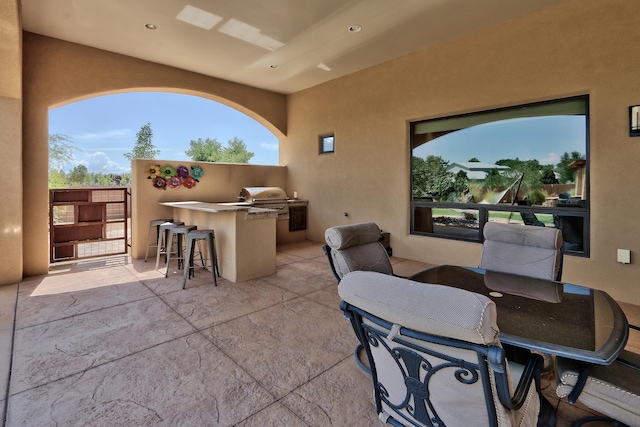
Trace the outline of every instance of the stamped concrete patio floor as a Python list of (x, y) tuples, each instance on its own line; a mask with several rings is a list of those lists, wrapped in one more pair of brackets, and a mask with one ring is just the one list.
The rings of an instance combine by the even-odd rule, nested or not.
[[(358, 368), (352, 357), (356, 339), (349, 323), (341, 315), (336, 283), (319, 243), (306, 242), (278, 246), (276, 275), (237, 284), (219, 278), (217, 287), (212, 286), (210, 273), (199, 270), (182, 291), (182, 274), (172, 262), (168, 278), (154, 269), (155, 263), (121, 256), (52, 267), (49, 275), (29, 278), (19, 284), (0, 288), (0, 388), (0, 413), (7, 426), (148, 426), (382, 426), (375, 413), (371, 379)], [(585, 414), (580, 409), (558, 401), (550, 384), (546, 386), (551, 401), (559, 407), (559, 426), (569, 425), (570, 420)], [(427, 268), (428, 264), (393, 258), (395, 273), (405, 275)]]

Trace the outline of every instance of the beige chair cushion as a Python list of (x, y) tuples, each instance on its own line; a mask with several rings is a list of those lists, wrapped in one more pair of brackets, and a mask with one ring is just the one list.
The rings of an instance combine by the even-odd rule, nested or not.
[[(589, 369), (589, 374), (584, 387), (577, 399), (587, 406), (607, 416), (622, 422), (630, 426), (640, 426), (640, 371), (615, 362), (610, 366), (592, 365)], [(556, 394), (562, 398), (568, 396), (576, 383), (579, 375), (579, 369), (570, 361), (558, 357), (556, 363), (557, 373), (557, 381)], [(619, 358), (640, 366), (640, 355), (629, 352), (623, 351)]]
[(380, 242), (381, 234), (380, 228), (373, 222), (343, 226), (328, 228), (325, 233), (325, 240), (330, 248), (330, 252), (337, 274), (341, 278), (346, 274), (353, 271), (374, 271), (386, 274), (393, 274), (393, 269), (387, 253), (384, 247)]
[(340, 250), (355, 246), (373, 242), (379, 242), (382, 236), (380, 228), (374, 222), (368, 222), (366, 223), (362, 223), (350, 225), (331, 227), (325, 231), (325, 239), (328, 245), (333, 249)]
[(420, 332), (449, 337), (484, 345), (496, 344), (498, 340), (498, 328), (496, 322), (496, 305), (488, 298), (482, 295), (451, 287), (417, 282), (393, 276), (382, 275), (374, 272), (351, 272), (343, 278), (338, 288), (339, 295), (344, 301), (386, 320)]
[(549, 228), (489, 222), (484, 227), (484, 240), (482, 257), (480, 263), (480, 268), (488, 270), (521, 275), (548, 280), (555, 280), (561, 265), (561, 248), (563, 244), (561, 231), (553, 228)]

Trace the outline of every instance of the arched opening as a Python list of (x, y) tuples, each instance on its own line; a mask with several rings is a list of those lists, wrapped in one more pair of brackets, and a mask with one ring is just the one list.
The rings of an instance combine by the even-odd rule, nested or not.
[(287, 99), (284, 95), (197, 74), (59, 40), (25, 32), (23, 36), (23, 67), (22, 140), (22, 162), (25, 166), (22, 194), (16, 193), (15, 201), (24, 207), (22, 217), (22, 233), (23, 249), (20, 254), (15, 256), (17, 262), (22, 264), (24, 277), (48, 273), (48, 235), (47, 201), (48, 197), (47, 176), (39, 172), (48, 167), (48, 114), (50, 110), (77, 101), (103, 95), (141, 91), (178, 93), (199, 96), (234, 108), (259, 122), (281, 139), (287, 134)]
[(49, 110), (49, 153), (50, 263), (125, 253), (130, 245), (132, 161), (136, 159), (155, 159), (159, 162), (189, 161), (278, 165), (278, 140), (266, 127), (252, 118), (224, 104), (195, 95), (163, 92), (126, 92), (96, 96), (68, 103)]
[[(61, 169), (68, 175), (80, 166), (80, 172), (85, 170), (99, 180), (105, 175), (116, 176), (125, 175), (131, 171), (130, 161), (124, 154), (131, 153), (136, 143), (137, 134), (147, 123), (152, 133), (150, 140), (157, 159), (174, 160), (188, 160), (194, 155), (193, 144), (205, 141), (217, 141), (223, 150), (228, 147), (229, 141), (238, 140), (244, 143), (248, 155), (242, 158), (222, 157), (220, 161), (270, 165), (278, 165), (278, 138), (268, 129), (256, 120), (237, 110), (221, 103), (198, 96), (165, 92), (128, 92), (103, 95), (68, 103), (51, 109), (49, 113), (49, 128), (50, 142), (66, 150), (54, 150), (50, 145), (50, 168)], [(93, 184), (103, 186), (106, 181), (99, 182), (94, 179)]]

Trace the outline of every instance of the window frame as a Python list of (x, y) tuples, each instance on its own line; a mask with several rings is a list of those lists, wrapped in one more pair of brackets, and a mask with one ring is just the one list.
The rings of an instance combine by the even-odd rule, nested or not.
[[(334, 153), (335, 151), (335, 133), (325, 133), (327, 134), (323, 134), (319, 135), (319, 154), (327, 154)], [(331, 147), (330, 151), (325, 149), (325, 144), (328, 139), (331, 139)]]
[[(409, 148), (410, 164), (409, 173), (410, 219), (410, 234), (420, 236), (443, 239), (483, 243), (483, 227), (489, 220), (490, 212), (529, 213), (543, 215), (556, 215), (560, 217), (580, 218), (582, 222), (582, 250), (566, 249), (565, 254), (590, 258), (590, 124), (590, 98), (588, 94), (511, 106), (456, 115), (409, 121)], [(585, 103), (585, 187), (584, 202), (582, 207), (564, 207), (532, 206), (502, 203), (493, 204), (443, 202), (437, 202), (420, 199), (416, 200), (413, 195), (414, 145), (415, 129), (418, 124), (438, 120), (472, 116), (477, 114), (498, 113), (533, 106), (566, 101), (573, 99), (582, 99)], [(431, 215), (431, 211), (438, 208), (477, 211), (478, 223), (478, 236), (474, 237), (437, 234), (433, 231), (416, 230), (416, 209), (429, 209), (428, 215)], [(433, 219), (430, 220), (433, 228)]]

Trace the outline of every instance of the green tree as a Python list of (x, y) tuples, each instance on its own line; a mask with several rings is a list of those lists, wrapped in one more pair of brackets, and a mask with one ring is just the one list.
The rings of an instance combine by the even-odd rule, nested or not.
[(454, 183), (452, 188), (455, 193), (462, 193), (468, 190), (468, 183), (469, 179), (467, 174), (464, 170), (459, 170), (455, 175)]
[(544, 184), (558, 184), (558, 180), (556, 176), (554, 171), (554, 167), (551, 165), (544, 165), (542, 168), (541, 178), (541, 182)]
[(450, 193), (454, 192), (456, 175), (451, 172), (447, 171), (448, 162), (444, 160), (439, 156), (430, 155), (425, 159), (418, 157), (413, 157), (413, 169), (412, 173), (413, 187), (413, 197), (430, 197), (436, 200), (446, 200)]
[(576, 151), (569, 153), (565, 152), (561, 157), (560, 161), (557, 165), (557, 170), (560, 176), (559, 183), (571, 183), (575, 182), (576, 176), (576, 171), (572, 170), (569, 166), (573, 161), (584, 159), (585, 157), (584, 155)]
[(467, 161), (469, 162), (480, 162), (480, 160), (476, 157), (472, 157), (472, 158)]
[(254, 157), (254, 153), (247, 151), (246, 145), (242, 139), (235, 137), (227, 142), (227, 146), (223, 146), (216, 138), (209, 138), (194, 140), (190, 141), (190, 149), (185, 152), (192, 160), (197, 161), (217, 162), (238, 163), (248, 163), (250, 159)]
[(91, 178), (91, 183), (98, 186), (104, 186), (102, 187), (111, 186), (114, 184), (113, 176), (112, 174), (92, 173), (90, 174)]
[(141, 127), (140, 131), (136, 134), (137, 138), (136, 142), (131, 152), (122, 154), (124, 157), (130, 161), (141, 158), (146, 159), (154, 159), (160, 152), (152, 142), (153, 134), (150, 122)]
[(227, 146), (224, 151), (224, 162), (235, 163), (249, 163), (249, 160), (254, 157), (254, 153), (247, 150), (247, 147), (243, 140), (236, 137), (228, 141)]
[(50, 171), (63, 169), (64, 165), (72, 163), (75, 159), (72, 151), (78, 148), (74, 146), (72, 137), (62, 134), (51, 134), (49, 137), (49, 169)]
[(218, 159), (222, 158), (222, 154), (223, 150), (222, 145), (217, 139), (205, 138), (206, 139), (199, 138), (199, 139), (190, 141), (190, 149), (184, 152), (194, 161), (210, 161), (208, 162), (221, 161)]
[(126, 172), (116, 177), (116, 184), (122, 186), (127, 186), (131, 185), (131, 174), (130, 172)]
[(75, 166), (73, 170), (67, 175), (68, 183), (72, 186), (87, 186), (91, 185), (92, 179), (91, 175), (90, 175), (86, 166), (82, 164), (78, 164), (80, 165)]
[(65, 188), (70, 186), (66, 174), (63, 170), (59, 169), (49, 170), (48, 179), (48, 188)]
[(537, 159), (527, 160), (522, 161), (517, 158), (515, 159), (503, 159), (496, 162), (499, 165), (507, 166), (510, 168), (501, 174), (505, 179), (505, 186), (509, 185), (524, 174), (524, 177), (520, 187), (521, 192), (528, 192), (535, 189), (540, 189), (542, 186), (542, 166)]
[(492, 189), (497, 189), (505, 186), (506, 180), (499, 172), (497, 168), (493, 168), (487, 172), (487, 174), (483, 182), (484, 187)]

